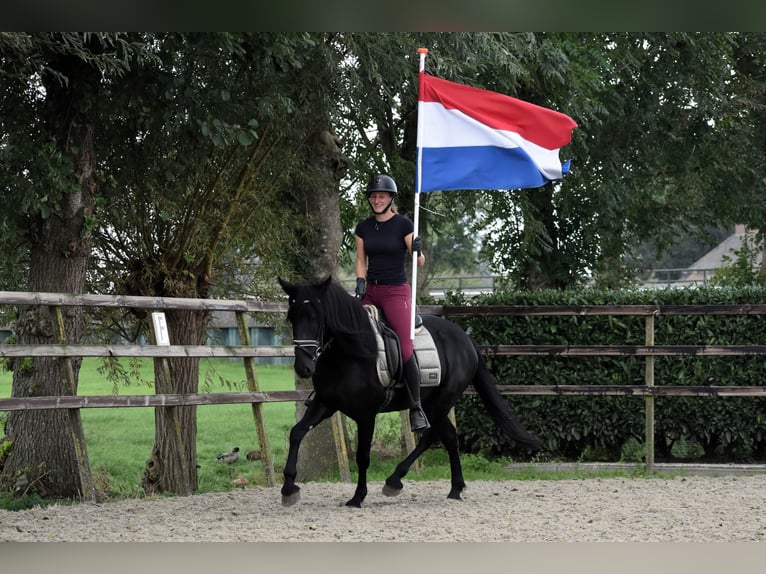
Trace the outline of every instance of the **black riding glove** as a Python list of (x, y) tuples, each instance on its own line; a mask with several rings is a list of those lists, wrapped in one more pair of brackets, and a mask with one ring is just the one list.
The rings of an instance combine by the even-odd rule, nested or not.
[(356, 284), (355, 293), (357, 298), (359, 299), (363, 298), (366, 292), (366, 282), (365, 278), (360, 277), (356, 279)]
[(412, 241), (412, 251), (413, 253), (417, 253), (419, 256), (422, 252), (422, 239), (419, 237), (415, 237)]

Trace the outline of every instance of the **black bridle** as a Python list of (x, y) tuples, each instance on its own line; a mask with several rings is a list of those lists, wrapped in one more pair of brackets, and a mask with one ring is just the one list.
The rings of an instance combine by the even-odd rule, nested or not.
[[(325, 342), (324, 339), (324, 322), (320, 320), (320, 324), (315, 338), (311, 339), (294, 339), (294, 347), (296, 352), (301, 350), (307, 353), (314, 363), (324, 351), (329, 348), (332, 342), (332, 338)], [(311, 304), (311, 300), (304, 300), (302, 304)], [(313, 348), (313, 351), (308, 350)]]

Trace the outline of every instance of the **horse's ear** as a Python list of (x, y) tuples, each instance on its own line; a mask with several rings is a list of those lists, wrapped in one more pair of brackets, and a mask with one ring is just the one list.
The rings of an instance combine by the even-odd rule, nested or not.
[(286, 292), (289, 296), (294, 289), (294, 286), (290, 283), (284, 280), (279, 276), (277, 278), (280, 285), (285, 292)]

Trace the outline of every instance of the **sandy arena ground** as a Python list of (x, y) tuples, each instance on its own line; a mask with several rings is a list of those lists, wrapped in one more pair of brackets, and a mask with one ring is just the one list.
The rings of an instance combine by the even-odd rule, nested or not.
[(0, 541), (162, 542), (181, 541), (331, 542), (438, 541), (481, 542), (594, 542), (598, 541), (641, 542), (659, 541), (676, 542), (753, 542), (766, 540), (766, 476), (737, 476), (715, 477), (692, 476), (669, 478), (601, 478), (555, 481), (470, 481), (461, 501), (447, 500), (447, 481), (407, 481), (399, 497), (384, 497), (381, 483), (371, 483), (362, 510), (343, 506), (352, 493), (354, 485), (310, 482), (302, 485), (302, 500), (293, 507), (282, 507), (279, 488), (249, 487), (225, 493), (54, 506), (13, 512), (0, 510)]

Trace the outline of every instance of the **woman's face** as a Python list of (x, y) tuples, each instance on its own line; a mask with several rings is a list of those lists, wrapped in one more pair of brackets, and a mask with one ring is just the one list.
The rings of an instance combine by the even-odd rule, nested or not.
[(386, 192), (371, 192), (368, 199), (374, 213), (379, 214), (384, 213), (390, 205), (392, 201), (392, 197), (390, 193)]

